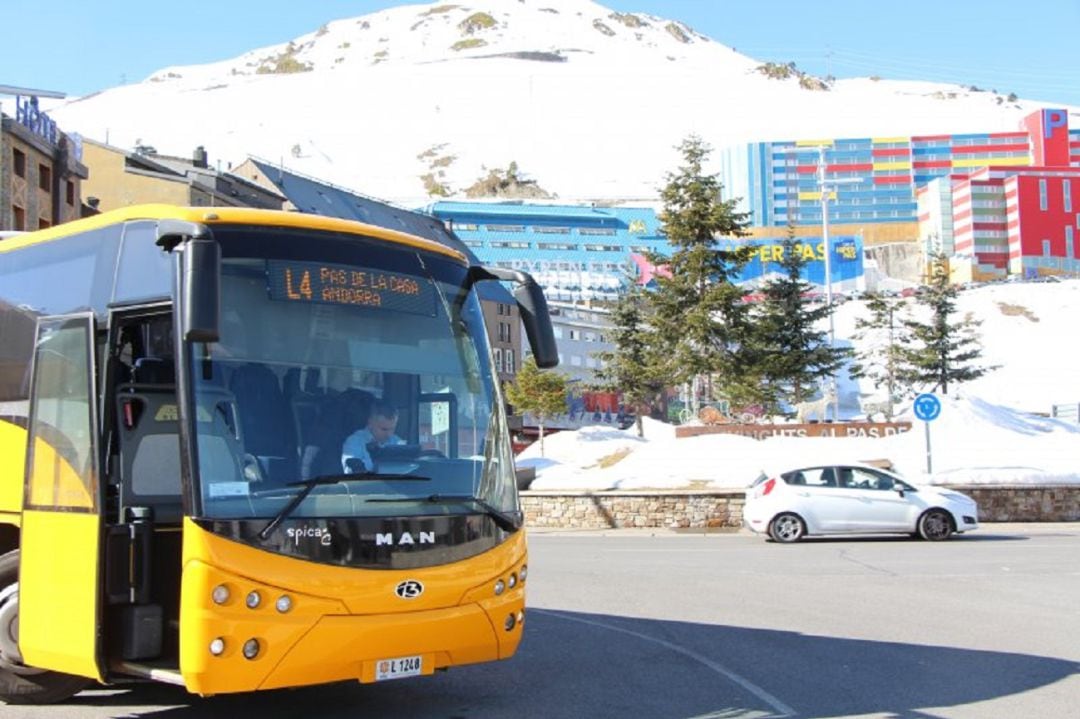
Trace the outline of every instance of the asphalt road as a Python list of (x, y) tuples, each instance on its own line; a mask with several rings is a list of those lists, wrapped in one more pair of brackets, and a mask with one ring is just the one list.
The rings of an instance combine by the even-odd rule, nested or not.
[(812, 540), (792, 546), (775, 545), (748, 534), (682, 534), (633, 531), (530, 533), (529, 608), (523, 646), (510, 662), (455, 669), (432, 677), (365, 686), (353, 684), (200, 699), (173, 687), (153, 685), (87, 691), (64, 707), (0, 707), (0, 719), (19, 717), (281, 718), (408, 717), (439, 719), (626, 717), (714, 719), (741, 717), (1080, 717), (1080, 524), (986, 525), (976, 533), (941, 544), (904, 539)]

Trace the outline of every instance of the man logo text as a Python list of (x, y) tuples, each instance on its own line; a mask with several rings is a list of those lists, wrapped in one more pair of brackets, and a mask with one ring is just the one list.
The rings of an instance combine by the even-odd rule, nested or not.
[(376, 534), (376, 546), (389, 545), (396, 545), (435, 544), (435, 533), (433, 532), (418, 532), (415, 538), (411, 533), (405, 532), (395, 539), (393, 533), (382, 533)]

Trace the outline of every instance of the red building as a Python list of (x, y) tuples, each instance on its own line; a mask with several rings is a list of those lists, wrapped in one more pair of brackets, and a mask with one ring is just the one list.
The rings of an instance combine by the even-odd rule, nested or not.
[(1032, 165), (1020, 166), (992, 166), (979, 168), (968, 174), (953, 174), (933, 181), (918, 191), (920, 234), (929, 253), (941, 252), (950, 258), (955, 281), (995, 279), (1010, 275), (1029, 277), (1052, 274), (1080, 274), (1080, 166), (1076, 166), (1080, 143), (1069, 136), (1066, 113), (1061, 110), (1040, 110), (1024, 119), (1022, 125), (1031, 138)]

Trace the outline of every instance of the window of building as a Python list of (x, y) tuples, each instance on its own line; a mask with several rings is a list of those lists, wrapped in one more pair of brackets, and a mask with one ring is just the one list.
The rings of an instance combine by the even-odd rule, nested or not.
[(494, 358), (495, 367), (497, 372), (503, 372), (503, 354), (501, 348), (494, 348), (493, 354)]
[(1040, 210), (1045, 211), (1048, 209), (1048, 196), (1047, 179), (1039, 179), (1039, 196)]
[(1042, 239), (1042, 253), (1044, 257), (1051, 257), (1051, 243), (1049, 239)]
[(486, 229), (490, 232), (525, 232), (525, 226), (521, 225), (487, 224)]
[(572, 355), (570, 364), (573, 366), (578, 367), (582, 366), (582, 358), (577, 355)]
[(1072, 212), (1071, 185), (1070, 179), (1064, 179), (1062, 184), (1063, 190), (1064, 211), (1068, 212)]
[(454, 222), (451, 228), (455, 231), (478, 231), (478, 225), (474, 223), (458, 223)]
[(504, 353), (505, 357), (505, 372), (512, 374), (516, 372), (515, 365), (515, 355), (513, 349), (506, 349)]
[(551, 226), (537, 225), (533, 227), (534, 232), (548, 234), (569, 234), (571, 228), (563, 226)]
[(46, 192), (50, 192), (52, 188), (52, 168), (44, 164), (39, 164), (38, 178), (39, 182), (39, 188)]
[(38, 229), (46, 229), (52, 226), (52, 224), (49, 220), (42, 218), (38, 218)]
[(562, 339), (563, 335), (563, 328), (559, 326), (555, 326), (551, 329), (553, 329), (553, 336), (557, 339)]
[(615, 235), (616, 233), (615, 229), (583, 227), (579, 229), (579, 233), (583, 235)]
[(24, 179), (26, 175), (26, 155), (20, 150), (16, 148), (13, 148), (13, 162), (15, 175)]
[(68, 206), (74, 206), (75, 202), (75, 186), (74, 182), (69, 180), (65, 184), (65, 201)]
[(1065, 251), (1066, 257), (1072, 258), (1076, 258), (1074, 242), (1074, 229), (1070, 226), (1065, 226), (1065, 237), (1066, 247)]
[(581, 334), (580, 330), (570, 329), (569, 332), (569, 340), (581, 340)]
[(13, 229), (16, 231), (25, 231), (26, 227), (25, 210), (22, 208), (17, 206), (13, 206)]
[(505, 313), (504, 308), (506, 306), (502, 303), (497, 303), (497, 311), (498, 315), (504, 315)]

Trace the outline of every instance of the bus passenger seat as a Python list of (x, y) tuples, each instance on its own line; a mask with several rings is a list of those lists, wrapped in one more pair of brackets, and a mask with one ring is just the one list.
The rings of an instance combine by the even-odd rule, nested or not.
[(273, 371), (263, 364), (249, 363), (234, 370), (230, 379), (230, 390), (235, 397), (244, 451), (258, 458), (263, 478), (271, 484), (281, 485), (299, 480), (296, 429), (288, 403)]

